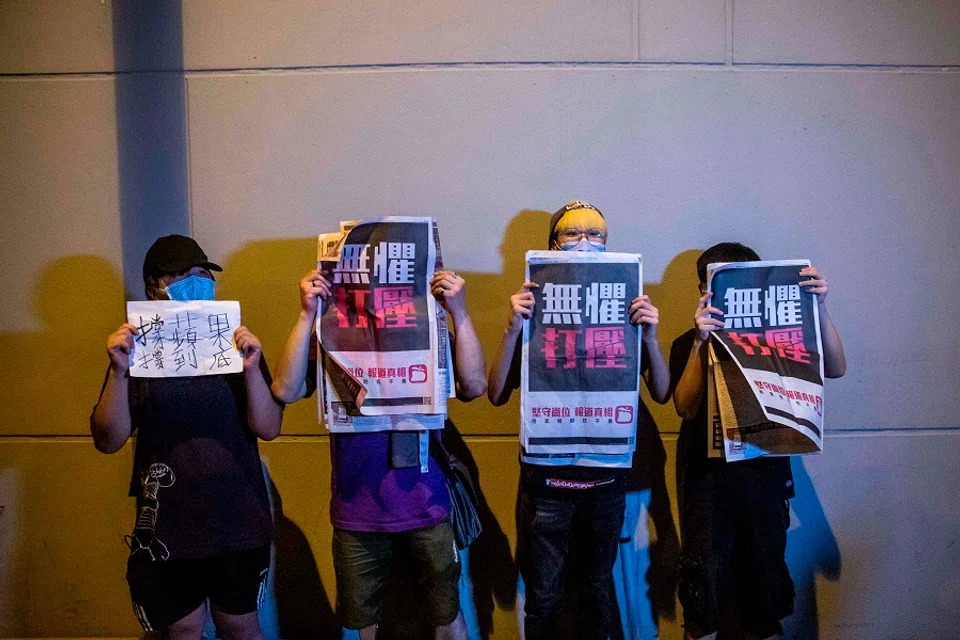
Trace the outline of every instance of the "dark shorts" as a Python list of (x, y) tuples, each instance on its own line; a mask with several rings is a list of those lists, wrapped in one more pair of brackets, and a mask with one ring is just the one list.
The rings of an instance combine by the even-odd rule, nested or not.
[(789, 502), (783, 498), (782, 483), (766, 474), (737, 463), (730, 463), (722, 472), (709, 474), (685, 486), (681, 515), (683, 543), (680, 559), (679, 599), (683, 607), (684, 627), (695, 639), (719, 630), (722, 619), (727, 612), (738, 612), (740, 627), (762, 638), (782, 633), (780, 620), (793, 613), (794, 586), (785, 561), (786, 538), (789, 525)]
[(254, 612), (259, 608), (266, 590), (270, 559), (270, 546), (255, 549), (233, 552), (211, 558), (153, 561), (143, 554), (130, 555), (126, 575), (136, 616), (146, 631), (160, 630), (183, 618), (198, 608), (209, 599), (212, 607), (227, 614), (238, 615)]
[(460, 563), (450, 523), (446, 521), (430, 527), (395, 533), (359, 532), (334, 528), (333, 553), (337, 587), (337, 612), (345, 628), (358, 630), (378, 623), (386, 588), (389, 582), (392, 557), (394, 552), (410, 564), (416, 587), (416, 599), (421, 617), (433, 627), (441, 627), (452, 623), (459, 613), (459, 591)]

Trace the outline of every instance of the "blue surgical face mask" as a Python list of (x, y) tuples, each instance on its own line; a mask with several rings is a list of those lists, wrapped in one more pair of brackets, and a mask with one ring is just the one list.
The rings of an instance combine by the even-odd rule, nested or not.
[(569, 241), (559, 245), (560, 249), (566, 251), (582, 251), (601, 252), (605, 251), (605, 244), (594, 244), (588, 241), (585, 237), (581, 237), (579, 241)]
[(212, 279), (196, 275), (192, 275), (188, 277), (173, 283), (166, 286), (165, 291), (170, 300), (183, 301), (215, 300), (215, 283)]

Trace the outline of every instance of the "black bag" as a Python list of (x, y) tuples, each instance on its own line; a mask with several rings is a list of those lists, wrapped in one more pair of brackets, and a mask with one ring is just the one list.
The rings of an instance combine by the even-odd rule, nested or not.
[(457, 548), (461, 550), (466, 548), (482, 533), (482, 527), (476, 506), (477, 498), (469, 472), (465, 464), (447, 451), (440, 443), (434, 450), (436, 459), (444, 474), (450, 497), (451, 507), (451, 522)]

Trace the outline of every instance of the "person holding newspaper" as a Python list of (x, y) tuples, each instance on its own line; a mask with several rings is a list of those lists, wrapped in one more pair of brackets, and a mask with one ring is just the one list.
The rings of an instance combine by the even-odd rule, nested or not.
[[(694, 316), (695, 327), (675, 340), (670, 353), (671, 387), (677, 412), (683, 420), (678, 445), (678, 482), (682, 545), (680, 558), (679, 597), (683, 610), (686, 639), (716, 638), (724, 612), (737, 609), (740, 617), (739, 624), (751, 638), (769, 638), (782, 633), (781, 620), (793, 612), (794, 586), (785, 561), (786, 534), (789, 524), (789, 500), (795, 495), (789, 457), (763, 457), (728, 463), (722, 458), (707, 459), (707, 354), (711, 331), (724, 328), (723, 312), (711, 304), (711, 293), (706, 293), (707, 265), (714, 263), (759, 261), (757, 253), (740, 243), (721, 243), (706, 250), (697, 261), (700, 295)], [(816, 297), (823, 345), (823, 369), (825, 377), (836, 378), (845, 374), (846, 365), (841, 339), (825, 307), (829, 282), (812, 266), (799, 270), (800, 287)]]
[[(458, 582), (461, 568), (450, 520), (450, 501), (443, 472), (432, 455), (417, 455), (418, 432), (331, 433), (330, 435), (332, 492), (330, 510), (334, 532), (333, 553), (337, 587), (337, 613), (344, 628), (358, 631), (362, 640), (376, 637), (381, 607), (389, 580), (392, 554), (397, 553), (410, 563), (414, 574), (421, 617), (434, 628), (434, 637), (466, 639), (466, 627), (459, 606)], [(324, 271), (317, 269), (306, 274), (299, 283), (301, 310), (281, 355), (272, 389), (279, 401), (290, 403), (312, 394), (316, 387), (317, 350), (314, 329), (318, 312), (322, 315), (335, 290)], [(484, 356), (465, 303), (465, 280), (452, 270), (437, 271), (429, 282), (429, 291), (447, 311), (452, 322), (451, 343), (457, 397), (467, 402), (486, 392)], [(412, 460), (398, 460), (401, 438), (413, 435)], [(439, 431), (431, 431), (430, 439), (439, 440)]]
[[(258, 339), (245, 327), (237, 328), (232, 337), (243, 360), (241, 373), (187, 377), (131, 377), (130, 360), (139, 328), (127, 322), (109, 337), (106, 343), (110, 364), (100, 398), (91, 415), (91, 431), (96, 448), (105, 454), (119, 451), (135, 431), (137, 436), (131, 494), (137, 496), (138, 519), (132, 535), (125, 537), (131, 550), (126, 573), (135, 612), (145, 631), (164, 631), (169, 638), (195, 640), (202, 636), (210, 610), (220, 638), (262, 639), (257, 613), (267, 586), (273, 525), (267, 490), (259, 457), (257, 439), (272, 440), (279, 435), (284, 407), (270, 395), (269, 376)], [(143, 275), (148, 300), (214, 300), (213, 271), (221, 271), (191, 238), (173, 234), (158, 239), (145, 255)]]
[[(608, 638), (613, 620), (611, 577), (624, 517), (626, 478), (631, 466), (632, 453), (608, 455), (593, 454), (545, 455), (532, 456), (521, 447), (521, 474), (517, 508), (518, 526), (518, 563), (525, 589), (524, 630), (527, 640), (559, 638), (558, 619), (563, 599), (563, 577), (566, 566), (575, 571), (578, 598), (577, 633), (579, 638)], [(534, 315), (535, 299), (532, 291), (541, 285), (527, 281), (510, 299), (509, 320), (488, 377), (488, 397), (496, 407), (505, 404), (521, 383), (521, 356), (523, 323)], [(565, 251), (605, 251), (608, 230), (602, 213), (589, 203), (573, 200), (551, 217), (548, 240), (550, 249)], [(660, 314), (646, 294), (633, 298), (626, 310), (631, 324), (641, 327), (642, 375), (653, 399), (662, 405), (669, 397), (669, 370), (655, 338)]]

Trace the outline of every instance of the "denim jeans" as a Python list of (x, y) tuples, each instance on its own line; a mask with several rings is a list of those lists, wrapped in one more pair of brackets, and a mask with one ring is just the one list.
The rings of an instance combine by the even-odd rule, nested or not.
[(613, 611), (613, 600), (611, 594), (611, 576), (624, 516), (625, 498), (622, 483), (595, 489), (539, 492), (521, 482), (518, 504), (518, 563), (525, 587), (524, 635), (527, 640), (559, 638), (557, 625), (563, 599), (565, 570), (572, 572), (577, 594), (577, 634), (579, 638), (609, 638)]

